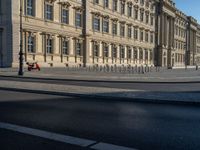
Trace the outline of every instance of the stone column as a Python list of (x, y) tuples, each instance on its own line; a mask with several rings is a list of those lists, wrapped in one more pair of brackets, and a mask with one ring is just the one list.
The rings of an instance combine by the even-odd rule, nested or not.
[(43, 50), (44, 58), (44, 62), (46, 62), (47, 61), (46, 56), (47, 55), (46, 52), (46, 40), (47, 36), (46, 33), (43, 33), (43, 38), (42, 36), (43, 43), (42, 41), (43, 45)]
[(168, 15), (164, 14), (164, 29), (163, 33), (164, 37), (164, 44), (166, 47), (168, 42), (166, 41), (168, 40), (167, 37), (168, 33), (167, 28), (168, 27), (167, 16)]
[(175, 18), (171, 17), (170, 23), (171, 27), (170, 32), (171, 32), (171, 36), (170, 41), (171, 39), (170, 43), (171, 49), (173, 47), (174, 39), (174, 23), (173, 19)]
[(134, 49), (135, 48), (131, 47), (131, 64), (134, 63)]
[(135, 48), (137, 49), (137, 64), (141, 63), (140, 62), (140, 56), (139, 58), (140, 53), (140, 49), (139, 48)]
[(117, 49), (117, 65), (119, 62), (120, 54), (120, 50), (119, 45), (116, 45)]
[(168, 33), (167, 31), (168, 35), (168, 39), (167, 37), (168, 43), (168, 49), (172, 49), (171, 48), (172, 34), (172, 22), (171, 24), (172, 20), (171, 22), (172, 18), (170, 16), (169, 18), (169, 22)]
[(75, 55), (74, 50), (75, 52), (75, 43), (73, 39), (71, 37), (69, 40), (69, 55), (72, 56), (73, 55), (74, 56)]
[(168, 39), (168, 54), (167, 55), (168, 59), (167, 57), (168, 63), (167, 62), (169, 68), (170, 67), (172, 66), (172, 62), (171, 49), (172, 33), (172, 22), (171, 24), (172, 20), (172, 17), (170, 17), (169, 20), (169, 27), (168, 31), (169, 30), (168, 37), (167, 41)]
[(92, 22), (90, 15), (89, 8), (89, 3), (91, 3), (87, 0), (83, 0), (83, 33), (82, 31), (83, 39), (84, 39), (83, 42), (83, 64), (85, 68), (89, 63), (89, 30), (88, 26), (89, 27), (91, 22)]
[(112, 46), (109, 42), (108, 47), (108, 57), (111, 58), (112, 56)]
[(145, 62), (145, 51), (147, 50), (143, 49), (142, 48), (143, 53), (143, 57), (142, 64), (146, 63)]
[(171, 34), (172, 38), (170, 39), (172, 39), (171, 43), (171, 47), (175, 48), (174, 47), (174, 41), (175, 27), (175, 22), (173, 17), (172, 19), (171, 25), (172, 27), (172, 36)]
[(125, 47), (124, 45), (124, 60), (128, 59), (127, 58), (127, 50), (128, 50), (126, 45)]
[(28, 40), (27, 42), (29, 33), (25, 31), (24, 30), (23, 35), (24, 39), (22, 40), (24, 41), (23, 44), (24, 55), (25, 63), (27, 61), (28, 49)]
[[(64, 39), (61, 35), (59, 38), (59, 43), (60, 47), (59, 45), (60, 51), (60, 55), (61, 63), (63, 63), (63, 41)], [(69, 45), (68, 46), (69, 48)]]
[(161, 26), (161, 33), (160, 33), (162, 37), (161, 42), (161, 47), (164, 43), (165, 37), (165, 17), (163, 12), (161, 19), (161, 23), (162, 21)]

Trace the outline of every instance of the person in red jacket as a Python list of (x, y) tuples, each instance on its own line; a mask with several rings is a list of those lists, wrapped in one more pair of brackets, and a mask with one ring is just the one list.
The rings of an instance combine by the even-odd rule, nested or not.
[(41, 70), (39, 64), (37, 62), (31, 63), (27, 62), (26, 64), (28, 65), (28, 71), (35, 70), (41, 71), (39, 70)]

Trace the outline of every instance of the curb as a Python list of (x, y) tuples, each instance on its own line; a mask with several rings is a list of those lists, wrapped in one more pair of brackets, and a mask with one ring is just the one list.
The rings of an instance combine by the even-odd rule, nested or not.
[(105, 95), (93, 94), (84, 94), (72, 93), (60, 92), (56, 92), (41, 90), (22, 89), (16, 88), (8, 88), (0, 87), (0, 90), (6, 91), (21, 92), (30, 93), (39, 94), (43, 94), (59, 96), (68, 96), (80, 98), (84, 98), (93, 99), (93, 101), (101, 101), (102, 99), (105, 100), (109, 100), (109, 102), (119, 101), (122, 102), (126, 102), (143, 103), (150, 103), (165, 104), (182, 105), (200, 105), (200, 101), (181, 101), (173, 100), (155, 99), (137, 98), (119, 97)]
[(22, 76), (5, 75), (0, 75), (0, 77), (7, 78), (24, 79), (42, 80), (51, 81), (67, 81), (84, 82), (97, 82), (101, 83), (99, 82), (115, 83), (138, 83), (155, 84), (185, 84), (189, 83), (194, 84), (199, 84), (200, 82), (200, 81), (168, 81), (170, 82), (166, 81), (134, 81), (128, 80), (130, 81), (126, 80), (125, 81), (113, 80), (95, 80), (91, 79), (93, 80), (83, 79), (66, 79), (50, 78), (34, 77), (29, 76), (25, 76), (21, 77)]

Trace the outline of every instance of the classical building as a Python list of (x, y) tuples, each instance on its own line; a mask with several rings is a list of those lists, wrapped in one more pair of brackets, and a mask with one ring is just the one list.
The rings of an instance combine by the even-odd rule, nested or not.
[(44, 67), (53, 66), (51, 67), (90, 66), (131, 66), (151, 65), (171, 67), (176, 66), (193, 65), (200, 62), (200, 26), (194, 18), (186, 16), (185, 14), (176, 8), (173, 0), (22, 0), (21, 4), (23, 13), (22, 16), (20, 14), (20, 0), (0, 0), (0, 67), (14, 67), (18, 66), (20, 41), (20, 17), (22, 17), (23, 35), (22, 39), (23, 43), (24, 62), (37, 62)]

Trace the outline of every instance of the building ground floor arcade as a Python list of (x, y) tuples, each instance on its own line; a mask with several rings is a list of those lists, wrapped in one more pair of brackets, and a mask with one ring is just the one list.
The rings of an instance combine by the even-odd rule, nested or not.
[[(151, 47), (146, 47), (138, 42), (139, 43), (132, 44), (129, 42), (123, 44), (119, 41), (107, 40), (103, 40), (90, 37), (84, 38), (77, 34), (76, 36), (73, 35), (55, 34), (44, 32), (34, 32), (26, 30), (23, 35), (23, 40), (24, 58), (25, 62), (38, 62), (41, 66), (46, 67), (63, 67), (102, 66), (136, 66), (143, 65), (154, 66), (154, 47), (150, 46)], [(18, 65), (17, 63), (14, 65)]]

